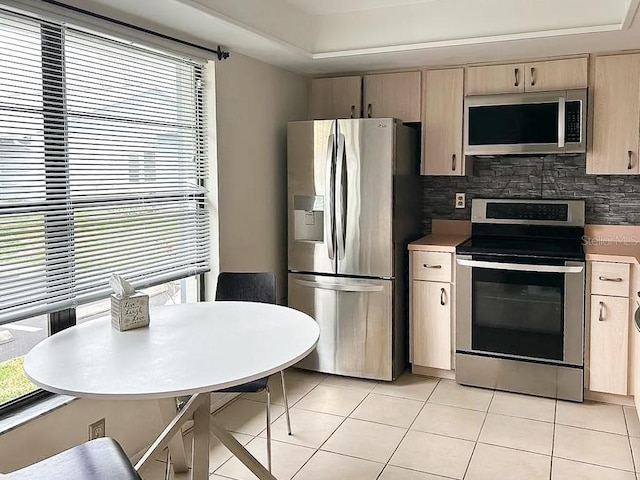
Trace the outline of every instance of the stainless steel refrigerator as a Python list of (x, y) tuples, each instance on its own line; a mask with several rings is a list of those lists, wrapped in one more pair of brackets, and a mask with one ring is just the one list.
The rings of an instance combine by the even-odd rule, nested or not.
[(407, 365), (408, 340), (407, 329), (407, 243), (418, 236), (421, 202), (419, 188), (419, 134), (412, 128), (402, 125), (399, 120), (383, 118), (292, 122), (288, 125), (288, 305), (309, 314), (320, 324), (320, 339), (316, 350), (300, 363), (299, 367), (324, 372), (370, 379), (391, 380), (397, 377)]

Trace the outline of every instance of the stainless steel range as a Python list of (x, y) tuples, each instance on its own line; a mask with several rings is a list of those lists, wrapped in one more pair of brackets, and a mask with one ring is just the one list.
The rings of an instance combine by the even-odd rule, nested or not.
[(583, 401), (585, 264), (582, 243), (585, 221), (583, 201), (486, 199), (474, 199), (472, 203), (472, 238), (457, 247), (456, 286), (456, 379), (458, 383), (575, 401)]

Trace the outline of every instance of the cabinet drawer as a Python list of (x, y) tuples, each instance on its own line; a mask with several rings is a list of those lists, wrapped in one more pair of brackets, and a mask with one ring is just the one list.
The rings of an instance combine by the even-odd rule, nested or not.
[(412, 254), (412, 271), (414, 280), (423, 280), (443, 282), (450, 282), (452, 278), (452, 254), (444, 252), (422, 252), (414, 251)]
[(630, 265), (626, 263), (602, 262), (592, 262), (591, 277), (591, 294), (625, 297), (629, 296)]

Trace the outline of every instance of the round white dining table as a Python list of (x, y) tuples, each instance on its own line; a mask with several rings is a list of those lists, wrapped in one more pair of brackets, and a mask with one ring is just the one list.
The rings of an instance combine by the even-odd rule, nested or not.
[[(316, 347), (320, 330), (314, 319), (299, 311), (278, 305), (248, 302), (202, 302), (151, 308), (149, 327), (120, 332), (111, 326), (109, 318), (86, 322), (53, 335), (35, 346), (25, 357), (24, 368), (27, 377), (35, 384), (49, 391), (83, 398), (116, 400), (157, 399), (164, 417), (170, 423), (135, 467), (140, 471), (165, 447), (176, 448), (176, 439), (184, 421), (193, 418), (194, 443), (191, 474), (194, 480), (208, 480), (208, 439), (211, 432), (260, 478), (270, 480), (275, 478), (210, 416), (210, 392), (241, 384), (273, 374), (293, 365), (306, 356)], [(172, 419), (167, 413), (167, 400), (175, 406), (174, 397), (192, 395), (185, 407)]]

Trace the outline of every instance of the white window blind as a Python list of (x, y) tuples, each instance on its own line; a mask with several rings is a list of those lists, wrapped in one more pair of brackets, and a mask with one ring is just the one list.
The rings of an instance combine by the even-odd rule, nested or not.
[(0, 324), (66, 308), (109, 295), (108, 279), (111, 273), (119, 273), (139, 288), (208, 271), (209, 243), (208, 215), (205, 210), (206, 136), (204, 65), (65, 27), (0, 11), (0, 210)]

